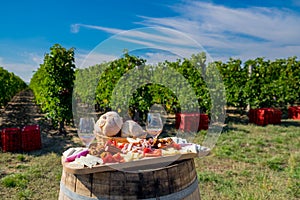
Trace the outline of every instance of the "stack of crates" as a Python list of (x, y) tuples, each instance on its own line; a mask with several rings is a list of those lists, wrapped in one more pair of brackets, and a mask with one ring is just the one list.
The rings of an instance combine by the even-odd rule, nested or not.
[(21, 132), (22, 142), (22, 150), (27, 152), (30, 151), (37, 150), (41, 149), (42, 145), (41, 146), (41, 142), (40, 127), (37, 125), (28, 125), (23, 127)]
[(1, 147), (3, 152), (16, 152), (21, 151), (21, 129), (19, 128), (4, 128), (1, 133)]
[(265, 125), (272, 124), (279, 124), (281, 123), (281, 119), (282, 113), (280, 110), (273, 108), (259, 108), (257, 109), (250, 109), (248, 117), (249, 117), (249, 122), (252, 123), (263, 126)]
[(14, 152), (27, 151), (25, 152), (41, 149), (42, 145), (41, 144), (41, 140), (40, 127), (37, 125), (29, 125), (25, 126), (21, 129), (17, 127), (11, 128), (6, 128), (2, 129), (1, 134), (1, 140), (0, 145), (3, 152)]
[(288, 108), (288, 117), (291, 119), (300, 120), (300, 106), (292, 106)]
[(175, 118), (175, 128), (185, 132), (196, 132), (200, 130), (206, 130), (208, 129), (209, 119), (207, 114), (191, 113), (176, 113)]

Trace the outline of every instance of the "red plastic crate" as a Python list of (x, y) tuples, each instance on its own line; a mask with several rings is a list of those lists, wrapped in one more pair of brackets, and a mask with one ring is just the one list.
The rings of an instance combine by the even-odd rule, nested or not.
[(288, 117), (291, 119), (300, 120), (300, 106), (292, 106), (288, 108)]
[(273, 117), (271, 123), (274, 124), (280, 124), (281, 123), (282, 111), (281, 111), (277, 109), (273, 109)]
[(21, 151), (21, 129), (19, 128), (4, 128), (2, 131), (1, 136), (1, 141), (2, 139), (1, 145), (3, 153), (4, 152), (12, 152)]
[(176, 113), (175, 116), (175, 128), (178, 129), (179, 129), (180, 124), (181, 120), (181, 113)]
[(249, 119), (249, 123), (255, 123), (256, 119), (256, 110), (258, 109), (250, 109), (249, 112), (249, 116), (248, 114)]
[(206, 130), (208, 129), (209, 119), (207, 114), (193, 113), (177, 113), (175, 116), (175, 128), (185, 132), (196, 132), (200, 130)]
[(260, 125), (267, 125), (269, 121), (269, 114), (267, 109), (259, 109), (255, 112), (257, 113), (256, 115), (256, 119), (255, 124)]
[(273, 108), (260, 108), (258, 109), (250, 109), (249, 114), (249, 121), (250, 123), (254, 123), (258, 125), (278, 124), (282, 123), (281, 122), (281, 119), (282, 113), (280, 110)]
[(207, 130), (209, 125), (209, 116), (206, 114), (200, 114), (199, 129), (197, 130)]
[(200, 117), (199, 113), (178, 113), (177, 116), (177, 120), (176, 124), (177, 129), (178, 129), (185, 132), (197, 132), (199, 127), (199, 121)]
[(37, 125), (26, 125), (28, 126), (24, 126), (21, 132), (22, 142), (22, 150), (25, 151), (29, 151), (38, 150), (42, 148), (41, 140), (40, 127)]

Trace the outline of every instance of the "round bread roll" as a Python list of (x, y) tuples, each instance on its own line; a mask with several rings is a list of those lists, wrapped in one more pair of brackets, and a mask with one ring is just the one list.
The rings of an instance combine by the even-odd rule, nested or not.
[(121, 131), (121, 137), (125, 137), (142, 138), (146, 138), (147, 133), (139, 124), (132, 120), (128, 120), (124, 122)]
[(96, 123), (95, 126), (95, 131), (97, 134), (104, 135), (110, 137), (117, 135), (120, 130), (121, 130), (123, 122), (121, 117), (119, 116), (117, 112), (113, 111), (110, 111), (106, 113), (100, 116), (100, 117)]

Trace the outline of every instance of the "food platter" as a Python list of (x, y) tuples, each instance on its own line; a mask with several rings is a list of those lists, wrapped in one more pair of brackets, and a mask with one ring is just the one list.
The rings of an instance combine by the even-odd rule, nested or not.
[[(210, 152), (209, 148), (190, 142), (185, 138), (181, 138), (176, 136), (164, 137), (159, 137), (163, 127), (160, 121), (160, 115), (155, 116), (153, 112), (151, 116), (147, 121), (146, 131), (136, 122), (132, 120), (126, 120), (124, 123), (116, 111), (110, 111), (100, 116), (99, 120), (90, 127), (92, 131), (87, 131), (89, 137), (83, 135), (88, 138), (96, 138), (97, 142), (91, 143), (92, 140), (85, 140), (84, 136), (80, 137), (86, 145), (86, 148), (76, 147), (72, 147), (63, 152), (62, 159), (62, 164), (65, 171), (74, 174), (89, 174), (108, 171), (135, 171), (148, 170), (170, 166), (170, 164), (197, 157), (201, 157), (206, 155)], [(87, 129), (87, 124), (81, 123), (83, 132)], [(154, 120), (154, 118), (159, 120)]]
[(168, 137), (170, 138), (151, 139), (129, 138), (125, 141), (118, 141), (110, 139), (106, 141), (105, 145), (99, 143), (95, 143), (87, 149), (88, 148), (70, 148), (63, 153), (62, 160), (62, 164), (65, 171), (74, 174), (86, 174), (109, 171), (139, 171), (166, 167), (171, 164), (183, 160), (206, 156), (206, 155), (210, 153), (210, 149), (197, 144), (187, 142), (186, 139), (175, 137)]
[(77, 165), (75, 165), (71, 162), (65, 162), (65, 159), (62, 155), (62, 164), (65, 171), (69, 173), (76, 174), (87, 174), (101, 172), (110, 171), (114, 171), (118, 170), (123, 171), (135, 171), (146, 170), (164, 167), (171, 163), (176, 162), (181, 160), (190, 159), (194, 158), (199, 157), (197, 153), (185, 153), (183, 154), (179, 154), (166, 156), (156, 157), (146, 157), (139, 160), (135, 160), (130, 162), (119, 163), (115, 163), (99, 164), (94, 166), (90, 168), (85, 166), (84, 167)]

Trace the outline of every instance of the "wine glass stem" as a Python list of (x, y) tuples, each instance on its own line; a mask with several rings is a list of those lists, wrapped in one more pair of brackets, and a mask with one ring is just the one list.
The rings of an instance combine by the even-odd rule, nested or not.
[(160, 132), (153, 137), (156, 139), (157, 139), (161, 133), (163, 131)]

